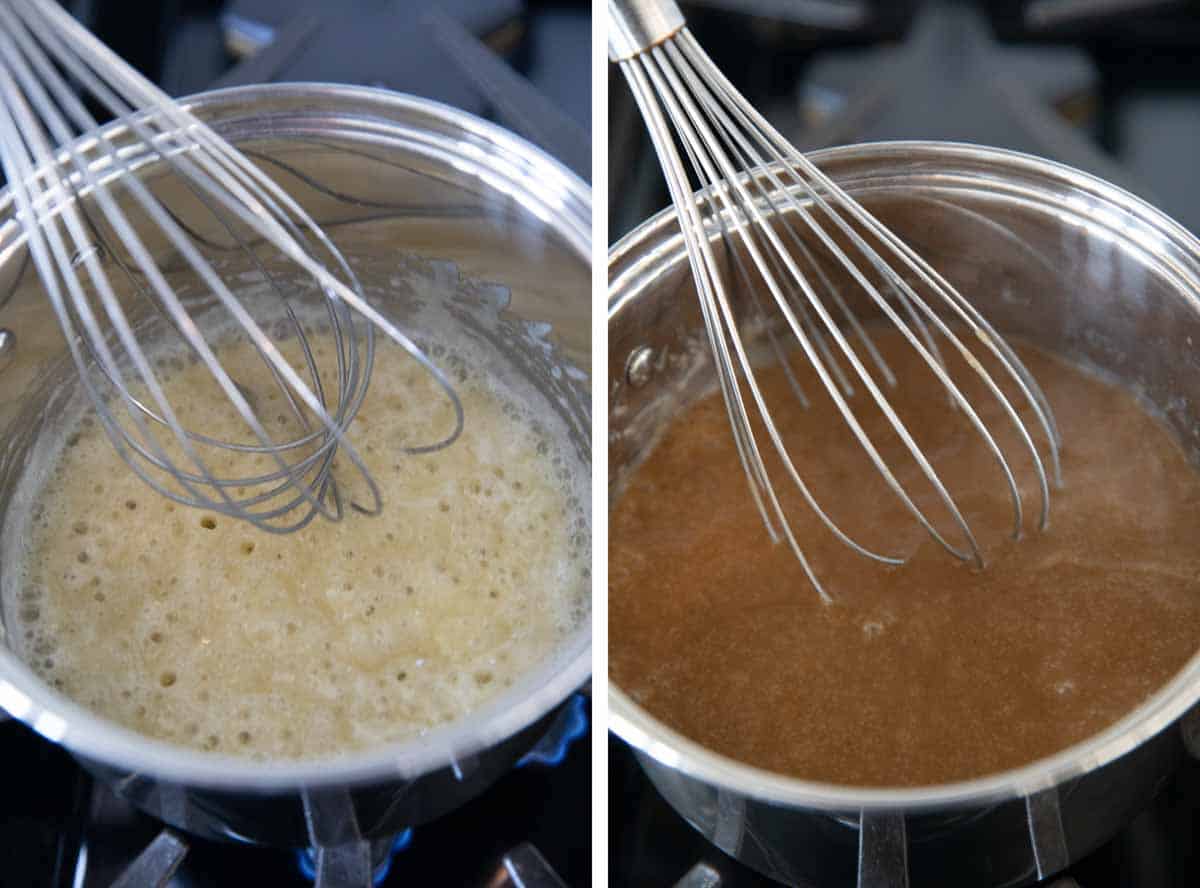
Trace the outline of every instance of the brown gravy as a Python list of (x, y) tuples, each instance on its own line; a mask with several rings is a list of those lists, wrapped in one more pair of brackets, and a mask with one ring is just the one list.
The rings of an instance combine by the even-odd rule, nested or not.
[[(759, 373), (777, 422), (804, 477), (835, 519), (864, 543), (911, 559), (895, 568), (860, 557), (835, 540), (791, 490), (785, 495), (796, 535), (836, 603), (823, 605), (785, 544), (771, 545), (749, 495), (719, 393), (698, 401), (676, 419), (612, 508), (610, 536), (610, 667), (612, 680), (657, 718), (716, 752), (780, 773), (849, 785), (914, 786), (968, 779), (1026, 764), (1093, 735), (1126, 714), (1175, 674), (1200, 646), (1200, 477), (1167, 431), (1127, 393), (1030, 347), (1018, 348), (1053, 405), (1062, 436), (1063, 488), (1051, 490), (1050, 528), (1036, 530), (1039, 499), (1031, 466), (995, 401), (970, 385), (967, 393), (1014, 462), (1025, 507), (1025, 537), (1010, 539), (1012, 512), (1005, 484), (983, 442), (947, 406), (915, 352), (896, 334), (875, 339), (900, 382), (889, 394), (967, 517), (989, 561), (982, 572), (945, 554), (883, 487), (824, 395), (806, 411), (797, 406), (778, 367)], [(904, 482), (918, 488), (915, 472), (860, 391), (852, 402)], [(938, 525), (957, 543), (952, 526), (934, 509)], [(799, 373), (809, 396), (820, 390), (818, 382)]]

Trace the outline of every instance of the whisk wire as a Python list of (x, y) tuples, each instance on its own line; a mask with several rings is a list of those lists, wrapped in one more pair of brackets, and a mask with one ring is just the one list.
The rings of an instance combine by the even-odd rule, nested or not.
[[(897, 559), (870, 551), (849, 537), (823, 510), (796, 470), (768, 411), (755, 378), (752, 364), (739, 337), (717, 333), (718, 326), (710, 330), (710, 338), (718, 343), (716, 349), (722, 357), (718, 362), (724, 379), (723, 390), (731, 393), (732, 402), (731, 413), (735, 439), (748, 455), (742, 465), (749, 465), (753, 473), (748, 472), (753, 490), (756, 485), (770, 505), (770, 512), (813, 585), (823, 597), (829, 598), (804, 558), (775, 490), (771, 483), (753, 432), (728, 350), (730, 345), (737, 354), (737, 367), (741, 370), (772, 444), (808, 504), (838, 538), (858, 552), (881, 561), (895, 563)], [(708, 237), (698, 238), (699, 248), (706, 252), (710, 276), (703, 281), (703, 303), (711, 303), (706, 312), (710, 317), (721, 317), (728, 330), (736, 330), (732, 309), (724, 289), (719, 284), (719, 275), (712, 257)], [(674, 96), (664, 85), (659, 70), (647, 65), (647, 72), (668, 112), (673, 110)], [(728, 200), (718, 179), (711, 191)], [(732, 214), (729, 220), (745, 234), (741, 219)], [(701, 157), (695, 140), (688, 149), (692, 157)], [(686, 179), (675, 185), (682, 191), (686, 186)], [(760, 514), (766, 513), (759, 496)], [(811, 354), (812, 346), (805, 340), (804, 344)], [(674, 153), (674, 145), (668, 145), (665, 149)], [(689, 204), (688, 210), (695, 212), (694, 204)], [(674, 109), (674, 118), (678, 120), (678, 109)]]
[[(200, 355), (221, 387), (265, 447), (272, 448), (274, 444), (249, 407), (239, 388), (232, 382), (162, 276), (142, 242), (119, 211), (107, 189), (96, 187), (94, 176), (73, 150), (69, 156), (78, 173), (87, 181), (105, 217), (157, 292), (166, 294), (160, 303), (194, 350)], [(196, 474), (176, 471), (176, 479), (208, 484), (222, 501), (212, 504), (223, 510), (245, 509), (246, 503), (235, 503), (221, 484), (187, 437), (135, 337), (126, 316), (94, 254), (89, 254), (84, 261), (107, 315), (138, 374), (166, 418), (185, 456), (196, 466)], [(168, 471), (173, 465), (141, 420), (131, 411), (142, 441), (130, 439), (131, 448), (161, 470)], [(12, 66), (20, 78), (24, 74), (29, 97), (40, 104), (41, 119), (60, 131), (64, 125), (46, 96), (18, 59)], [(298, 495), (306, 497), (316, 510), (327, 517), (336, 518), (313, 494), (296, 468), (287, 464), (276, 450), (268, 451)], [(124, 176), (119, 180), (153, 219), (163, 224), (162, 209), (136, 177)], [(26, 138), (34, 134), (45, 157), (50, 151), (29, 108), (21, 99), (16, 110)], [(187, 252), (192, 245), (185, 241), (177, 245), (196, 270), (219, 295), (224, 286), (208, 265)], [(77, 250), (87, 241), (75, 205), (64, 209)], [(93, 344), (98, 342), (99, 329), (89, 312), (85, 317)], [(122, 384), (123, 379), (114, 362), (104, 361), (108, 376)], [(126, 385), (117, 386), (128, 408), (133, 400)], [(256, 517), (266, 521), (287, 511), (286, 504), (272, 513)], [(144, 449), (141, 442), (153, 442), (153, 454)], [(88, 303), (77, 298), (74, 303), (77, 310)], [(171, 235), (172, 229), (165, 223), (163, 228)], [(107, 146), (107, 140), (102, 137), (100, 143)]]
[[(405, 453), (430, 453), (457, 440), (465, 423), (462, 404), (449, 380), (414, 341), (368, 302), (349, 264), (325, 233), (272, 178), (123, 62), (64, 11), (46, 0), (11, 0), (0, 8), (0, 79), (4, 116), (0, 129), (3, 160), (32, 255), (103, 428), (127, 464), (156, 491), (175, 500), (242, 518), (279, 534), (305, 526), (316, 514), (335, 521), (344, 513), (332, 460), (340, 451), (365, 482), (368, 506), (351, 499), (353, 509), (373, 515), (382, 508), (380, 489), (345, 433), (364, 400), (371, 376), (376, 327), (407, 352), (436, 383), (454, 411), (450, 434), (427, 444), (404, 444)], [(228, 372), (110, 190), (114, 181), (250, 342), (301, 428), (300, 434), (277, 442), (259, 419), (249, 393)], [(209, 374), (252, 436), (252, 442), (230, 441), (185, 428), (172, 407), (98, 255), (98, 245), (126, 279), (130, 293), (153, 308)], [(307, 383), (208, 261), (178, 216), (144, 185), (136, 169), (150, 159), (163, 163), (248, 258), (281, 307), (283, 322), (296, 336)], [(332, 403), (302, 323), (276, 278), (239, 233), (242, 226), (309, 276), (322, 296), (330, 330), (335, 368)], [(223, 477), (199, 453), (198, 445), (269, 460), (275, 468)], [(122, 120), (123, 126), (102, 131), (63, 75)], [(181, 466), (169, 454), (151, 427), (168, 430), (185, 462)], [(92, 200), (113, 240), (107, 238), (82, 201)], [(296, 522), (280, 521), (302, 505), (307, 507)], [(111, 397), (123, 406), (124, 422), (109, 407)], [(76, 269), (82, 267), (92, 288), (90, 298)], [(133, 393), (131, 380), (143, 386), (149, 400)], [(119, 148), (113, 138), (137, 138)]]
[[(208, 167), (215, 158), (236, 179), (225, 188), (200, 175), (194, 180), (208, 187), (214, 197), (225, 202), (240, 218), (320, 281), (330, 295), (341, 298), (397, 343), (433, 377), (451, 402), (455, 412), (455, 427), (448, 436), (431, 444), (405, 447), (407, 453), (429, 453), (446, 447), (461, 434), (463, 419), (461, 403), (445, 374), (428, 359), (410, 338), (366, 302), (360, 293), (350, 289), (309, 256), (279, 225), (281, 218), (286, 224), (293, 215), (348, 272), (348, 266), (326, 235), (291, 197), (263, 172), (218, 136), (206, 125), (173, 103), (165, 94), (130, 70), (121, 70), (122, 82), (127, 84), (136, 100), (151, 106), (184, 133), (211, 151), (211, 156), (199, 151), (198, 161)], [(55, 14), (76, 31), (72, 36), (103, 61), (116, 67), (120, 61), (112, 52), (62, 11), (54, 8)], [(139, 123), (138, 116), (128, 122), (136, 127)], [(251, 189), (253, 196), (243, 190), (242, 185)]]
[[(858, 267), (841, 252), (828, 234), (784, 186), (765, 158), (761, 157), (740, 133), (712, 96), (707, 93), (701, 80), (676, 46), (667, 43), (666, 50), (690, 81), (688, 86), (700, 96), (710, 117), (737, 143), (751, 162), (754, 173), (746, 178), (755, 185), (760, 197), (768, 193), (756, 175), (759, 171), (766, 176), (777, 193), (781, 193), (796, 214), (805, 221), (824, 246), (840, 259), (840, 263), (918, 352), (960, 408), (964, 411), (999, 463), (1007, 480), (1016, 515), (1016, 527), (1020, 529), (1021, 507), (1019, 493), (1009, 465), (987, 429), (946, 373), (942, 362), (926, 351)], [(973, 559), (982, 567), (982, 553), (961, 512), (903, 422), (895, 412), (825, 309), (822, 302), (809, 287), (804, 287), (805, 293), (860, 380), (950, 512), (969, 543)], [(792, 256), (779, 241), (775, 229), (759, 214), (757, 204), (744, 189), (738, 188), (746, 210), (755, 216), (756, 221), (795, 280), (805, 281)], [(920, 510), (901, 492), (901, 498), (921, 524), (952, 553), (963, 558), (963, 553), (947, 544)], [(716, 146), (713, 153), (724, 162), (724, 175), (737, 177), (736, 171)], [(865, 254), (870, 248), (850, 229), (849, 234)], [(877, 453), (869, 439), (858, 436), (871, 456)], [(880, 469), (889, 483), (894, 476), (888, 467)], [(814, 201), (821, 203), (822, 197), (811, 189), (806, 189)], [(779, 164), (787, 162), (777, 154), (773, 159)], [(909, 290), (908, 297), (919, 302), (919, 298)], [(849, 421), (858, 426), (851, 413)], [(784, 316), (791, 318), (784, 305)]]
[[(1061, 478), (1058, 449), (1061, 442), (1048, 401), (1034, 378), (1016, 354), (979, 311), (918, 254), (852, 199), (811, 161), (798, 151), (751, 105), (745, 101), (716, 65), (709, 59), (692, 34), (685, 29), (679, 35), (679, 42), (690, 50), (690, 57), (699, 62), (704, 76), (722, 93), (731, 107), (744, 116), (745, 124), (760, 131), (773, 150), (774, 157), (834, 220), (849, 237), (860, 242), (862, 237), (820, 198), (819, 190), (826, 192), (857, 222), (895, 252), (904, 262), (908, 263), (919, 276), (989, 350), (1013, 380), (1033, 410), (1049, 444), (1057, 484)], [(922, 302), (900, 276), (867, 247), (863, 253), (878, 260), (877, 268), (896, 284), (901, 285), (906, 295), (918, 302)], [(958, 340), (951, 332), (946, 338)], [(808, 179), (801, 178), (797, 172), (803, 172)], [(1039, 458), (1033, 447), (1034, 459)]]
[[(106, 239), (79, 200), (79, 194), (68, 178), (65, 183), (75, 199), (70, 205), (77, 206), (88, 228), (92, 242), (99, 244), (125, 275), (128, 282), (144, 296), (149, 294), (121, 255)], [(49, 76), (46, 59), (36, 53), (31, 55), (26, 52), (30, 64), (41, 68), (40, 72), (61, 105), (68, 108), (80, 127), (95, 128), (96, 123), (78, 100), (61, 82)], [(325, 401), (320, 375), (317, 371), (307, 339), (301, 336), (300, 341), (309, 373), (320, 400)], [(51, 127), (53, 134), (60, 142), (70, 139), (71, 132), (57, 115), (52, 113), (43, 113), (43, 121)], [(189, 430), (188, 435), (199, 442), (225, 446), (231, 449), (263, 450), (264, 448), (221, 441)], [(41, 84), (29, 77), (22, 67), (17, 68), (28, 90), (36, 95), (41, 92)], [(279, 297), (284, 304), (290, 321), (297, 333), (302, 332), (290, 305), (280, 292)], [(303, 422), (307, 421), (285, 388), (284, 393), (297, 418)], [(269, 274), (252, 251), (246, 250), (252, 262), (269, 278)], [(165, 422), (135, 398), (138, 407), (159, 423)], [(72, 158), (80, 175), (86, 178), (89, 172), (81, 168), (78, 155), (72, 152)], [(101, 134), (96, 141), (109, 149), (109, 157), (114, 155), (111, 143)], [(307, 443), (308, 438), (278, 446), (282, 449)], [(150, 304), (166, 319), (171, 320), (154, 300)], [(39, 103), (45, 107), (49, 100), (42, 96)], [(214, 213), (222, 224), (226, 224), (223, 218)]]
[[(809, 506), (827, 528), (846, 545), (860, 554), (872, 559), (891, 564), (903, 563), (901, 558), (878, 553), (857, 542), (832, 519), (819, 503), (797, 469), (769, 410), (757, 381), (756, 372), (740, 337), (731, 334), (729, 338), (738, 357), (738, 364), (772, 446), (792, 480)], [(704, 196), (723, 229), (727, 224), (726, 215), (747, 245), (747, 249), (776, 300), (780, 298), (777, 279), (764, 272), (763, 263), (772, 255), (753, 242), (754, 232), (761, 236), (761, 230), (748, 228), (744, 223), (744, 217), (732, 212), (724, 214), (717, 213), (714, 201), (718, 195), (730, 210), (728, 190), (723, 187), (723, 180), (715, 175), (712, 166), (693, 140), (696, 133), (688, 127), (688, 118), (681, 118), (678, 124), (684, 136), (682, 142), (697, 168), (703, 170), (711, 186)], [(826, 385), (830, 387), (836, 364), (825, 364), (814, 357), (813, 350), (820, 354), (821, 339), (805, 336), (802, 326), (798, 335), (806, 352), (819, 366), (822, 373), (828, 368), (831, 376), (821, 376)], [(737, 325), (731, 306), (722, 289), (718, 289), (717, 303), (727, 330), (736, 331)], [(749, 283), (749, 277), (736, 250), (732, 252), (733, 263), (742, 270), (742, 277)], [(748, 419), (742, 434), (751, 441), (755, 440)], [(758, 300), (753, 285), (748, 285), (752, 300)], [(660, 97), (669, 107), (673, 97), (663, 96), (660, 92)], [(765, 467), (759, 458), (758, 465), (763, 466), (763, 477), (767, 478)], [(813, 326), (812, 330), (819, 337), (820, 331)], [(665, 77), (670, 84), (670, 68)], [(678, 97), (686, 102), (686, 93)], [(808, 285), (800, 277), (801, 287)], [(656, 88), (661, 88), (661, 83), (656, 82)]]
[[(978, 545), (946, 489), (850, 347), (807, 280), (798, 272), (775, 232), (749, 194), (737, 170), (731, 164), (688, 91), (684, 88), (673, 64), (661, 55), (676, 49), (669, 43), (649, 51), (674, 95), (659, 95), (669, 107), (677, 101), (682, 110), (675, 117), (677, 129), (685, 139), (699, 138), (706, 153), (698, 151), (702, 159), (704, 175), (720, 197), (742, 236), (742, 241), (802, 349), (853, 434), (892, 491), (931, 536), (955, 556), (964, 559), (970, 557), (949, 543), (918, 507), (888, 465), (832, 380), (828, 369), (819, 358), (778, 283), (767, 271), (765, 258), (753, 239), (745, 234), (748, 219), (753, 221), (755, 231), (767, 240), (777, 256), (786, 264), (810, 305), (842, 351), (863, 385), (867, 388), (944, 503), (967, 540), (976, 559), (980, 558)], [(744, 378), (749, 382), (762, 419), (793, 480), (803, 492), (809, 490), (799, 478), (758, 387), (751, 364), (742, 352), (741, 368)], [(732, 311), (722, 293), (726, 323), (732, 332), (738, 328)], [(736, 206), (729, 196), (731, 189), (740, 200)], [(839, 538), (849, 538), (838, 530)]]
[[(183, 472), (184, 480), (204, 482), (220, 493), (226, 505), (230, 505), (229, 497), (224, 495), (224, 487), (233, 485), (217, 482), (209, 471), (200, 463), (201, 475), (194, 475)], [(147, 453), (145, 449), (141, 447), (137, 441), (131, 441), (136, 451), (148, 458), (150, 462), (160, 468), (169, 469), (170, 463), (162, 452), (161, 448), (155, 447), (156, 453), (152, 455)], [(107, 193), (100, 188), (97, 192), (97, 198), (105, 212), (110, 224), (115, 223), (118, 228), (124, 223), (123, 218), (115, 214), (111, 203), (107, 198)], [(102, 272), (93, 261), (88, 263), (90, 273), (100, 292), (111, 297), (106, 278)], [(161, 287), (161, 278), (154, 280), (157, 274), (157, 268), (145, 258), (144, 253), (139, 259), (139, 264), (144, 271), (148, 271), (152, 280)], [(81, 163), (79, 157), (72, 153), (72, 159), (80, 173), (86, 178), (91, 179), (91, 174), (86, 165)], [(123, 326), (127, 327), (123, 333), (127, 349), (129, 342), (127, 325), (123, 324), (123, 314), (117, 306), (118, 317), (112, 317), (118, 329)], [(189, 339), (191, 344), (196, 344), (196, 334), (193, 326), (189, 323), (181, 327), (177, 325)], [(286, 467), (281, 467), (286, 474), (290, 475), (289, 480), (281, 489), (294, 486), (297, 479), (296, 470), (290, 470)], [(150, 379), (146, 379), (147, 375), (146, 371), (148, 366), (143, 361), (139, 370), (153, 392), (156, 380), (152, 379), (153, 373), (149, 374)], [(300, 500), (296, 500), (263, 517), (270, 518), (287, 511), (289, 506), (296, 506)], [(243, 414), (249, 412), (244, 402), (238, 403), (240, 392), (231, 399)], [(194, 450), (181, 441), (184, 450), (194, 462), (197, 458)], [(137, 423), (141, 437), (145, 440), (150, 439), (144, 425)], [(127, 245), (136, 250), (141, 247), (140, 241), (132, 238)], [(171, 425), (178, 439), (180, 436), (181, 428), (178, 422), (174, 421)], [(161, 391), (154, 394), (161, 408), (163, 405)], [(127, 185), (136, 180), (131, 177), (123, 177), (122, 181)], [(74, 205), (68, 205), (69, 216), (74, 217)], [(118, 388), (123, 394), (128, 395), (128, 390), (123, 385)], [(110, 378), (113, 378), (111, 363), (106, 369)], [(77, 106), (77, 113), (87, 115), (81, 106)], [(93, 342), (97, 334), (97, 329), (92, 326)], [(267, 437), (264, 442), (269, 447), (274, 444)], [(47, 119), (56, 120), (56, 116), (52, 114), (47, 114)], [(132, 355), (136, 363), (139, 355), (136, 350)], [(109, 302), (109, 314), (113, 316), (112, 303)], [(167, 301), (168, 308), (172, 307), (173, 299)], [(239, 479), (236, 483), (245, 483), (248, 479)], [(102, 138), (102, 143), (109, 147), (106, 140)], [(303, 471), (306, 466), (302, 465), (298, 471)], [(307, 489), (302, 486), (299, 488), (302, 492)], [(168, 420), (175, 420), (172, 414)], [(260, 441), (266, 436), (260, 434)], [(244, 502), (239, 505), (245, 506), (249, 503)], [(136, 192), (137, 186), (130, 188)], [(178, 318), (180, 316), (177, 312), (174, 317)], [(161, 486), (155, 485), (162, 492)], [(84, 126), (88, 122), (85, 117)], [(168, 295), (173, 296), (168, 289)], [(81, 303), (77, 299), (77, 306)], [(202, 338), (199, 343), (203, 345)], [(250, 480), (263, 480), (261, 479), (249, 479)], [(50, 83), (56, 83), (52, 79)], [(68, 97), (68, 103), (72, 100)], [(76, 237), (80, 236), (76, 232)], [(145, 197), (144, 193), (140, 196)]]
[[(759, 385), (754, 364), (742, 338), (762, 334), (800, 404), (809, 400), (789, 366), (792, 352), (802, 354), (846, 426), (890, 491), (930, 537), (953, 555), (983, 567), (983, 549), (944, 481), (882, 389), (897, 385), (895, 375), (814, 251), (828, 257), (887, 325), (897, 329), (999, 467), (1011, 503), (1013, 536), (1019, 536), (1025, 523), (1021, 492), (1008, 456), (947, 365), (942, 346), (966, 366), (1017, 433), (1021, 450), (1028, 452), (1041, 495), (1040, 527), (1046, 527), (1049, 504), (1048, 476), (1037, 444), (1009, 397), (954, 327), (967, 331), (1002, 368), (1032, 412), (1049, 445), (1054, 480), (1059, 479), (1058, 436), (1048, 402), (1025, 366), (967, 299), (789, 143), (736, 90), (707, 57), (678, 14), (642, 17), (642, 5), (616, 4), (619, 15), (638, 25), (621, 33), (610, 51), (628, 80), (660, 160), (677, 214), (737, 450), (757, 507), (773, 539), (784, 536), (819, 594), (829, 599), (799, 547), (759, 447), (757, 427), (764, 432), (787, 477), (822, 524), (856, 552), (891, 564), (903, 558), (875, 553), (853, 539), (821, 508), (793, 461)], [(848, 402), (861, 387), (952, 523), (966, 548), (948, 540), (894, 471)], [(717, 239), (725, 245), (726, 263), (744, 291), (737, 311), (712, 248)], [(787, 330), (794, 341), (791, 349), (782, 346), (775, 327)], [(701, 186), (696, 194), (680, 146)], [(932, 290), (933, 306), (916, 289)], [(768, 317), (768, 304), (780, 320)]]
[[(47, 240), (60, 270), (67, 261), (66, 249), (59, 230), (52, 226), (31, 226), (28, 235), (29, 248), (43, 281), (47, 294), (60, 318), (65, 317), (66, 309), (55, 265), (47, 253)], [(26, 184), (40, 182), (32, 173), (32, 168), (21, 146), (14, 141), (15, 133), (7, 127), (0, 127), (0, 147), (3, 151), (6, 169), (10, 170), (10, 185), (19, 213), (33, 214), (33, 203)], [(81, 379), (91, 398), (98, 408), (97, 413), (102, 423), (109, 431), (119, 453), (134, 470), (138, 468), (128, 456), (123, 437), (118, 433), (116, 424), (104, 404), (102, 396), (89, 375), (83, 372)], [(6, 110), (14, 114), (18, 111), (12, 107), (12, 83), (8, 71), (0, 67), (0, 90)], [(79, 340), (64, 328), (68, 346), (76, 365), (83, 368), (84, 360)], [(65, 273), (62, 278), (75, 300), (83, 298), (78, 279)], [(81, 312), (84, 324), (90, 329), (98, 329), (89, 307), (84, 301)], [(115, 363), (106, 344), (101, 340), (99, 346), (100, 359), (115, 368)], [(66, 222), (69, 231), (76, 220), (70, 219), (68, 207)]]
[(666, 180), (673, 199), (690, 224), (681, 225), (681, 233), (685, 240), (710, 347), (718, 357), (716, 364), (718, 381), (733, 431), (735, 445), (755, 504), (773, 541), (779, 541), (781, 534), (807, 577), (823, 600), (831, 601), (796, 540), (776, 493), (769, 482), (761, 455), (750, 431), (749, 419), (737, 380), (733, 375), (729, 344), (719, 332), (717, 297), (718, 266), (708, 238), (702, 236), (704, 229), (687, 181), (687, 175), (672, 139), (671, 133), (661, 109), (651, 98), (653, 93), (649, 83), (649, 70), (634, 59), (621, 65), (635, 87), (633, 92), (667, 175)]

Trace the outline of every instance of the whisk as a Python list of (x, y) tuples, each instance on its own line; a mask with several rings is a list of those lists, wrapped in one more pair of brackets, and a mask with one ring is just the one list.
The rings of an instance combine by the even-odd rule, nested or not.
[[(731, 296), (743, 292), (802, 403), (806, 399), (787, 366), (792, 353), (802, 353), (873, 466), (909, 512), (941, 546), (959, 558), (984, 566), (982, 549), (959, 508), (883, 392), (896, 381), (867, 332), (802, 238), (805, 233), (817, 241), (886, 323), (901, 332), (996, 459), (1008, 485), (1014, 511), (1013, 536), (1019, 537), (1023, 524), (1021, 496), (1008, 458), (948, 370), (933, 334), (938, 333), (997, 400), (1031, 457), (1040, 490), (1040, 528), (1048, 523), (1049, 487), (1046, 468), (1028, 428), (991, 374), (963, 342), (964, 337), (980, 344), (1017, 388), (1049, 444), (1051, 475), (1059, 480), (1058, 433), (1046, 398), (1019, 358), (973, 306), (935, 270), (784, 139), (732, 86), (691, 35), (677, 6), (669, 0), (610, 0), (609, 55), (625, 75), (655, 147), (678, 217), (718, 379), (741, 462), (758, 509), (774, 542), (785, 539), (822, 599), (830, 600), (795, 538), (751, 421), (754, 415), (785, 473), (826, 528), (857, 553), (890, 564), (904, 559), (870, 550), (845, 533), (821, 506), (799, 472), (765, 402), (746, 340), (749, 328), (739, 324)], [(917, 504), (865, 430), (849, 402), (855, 380), (884, 417), (961, 533), (965, 546), (952, 544)], [(723, 241), (730, 246), (731, 259), (720, 265), (713, 243)], [(794, 348), (780, 341), (778, 329), (795, 338)], [(688, 167), (702, 189), (694, 195)], [(848, 377), (835, 356), (849, 367)]]
[[(338, 521), (347, 509), (333, 473), (335, 455), (342, 454), (364, 480), (369, 496), (348, 502), (355, 511), (376, 515), (382, 507), (379, 489), (346, 434), (365, 397), (370, 380), (377, 327), (429, 372), (454, 409), (454, 427), (444, 438), (406, 451), (429, 452), (452, 444), (463, 428), (463, 409), (453, 386), (415, 341), (369, 304), (350, 266), (331, 240), (277, 184), (214, 131), (135, 72), (63, 10), (48, 0), (7, 0), (0, 4), (0, 158), (27, 248), (61, 327), (80, 377), (106, 434), (130, 468), (161, 494), (177, 502), (238, 518), (275, 533), (294, 531), (319, 516)], [(163, 363), (141, 346), (137, 311), (150, 308), (206, 370), (249, 433), (245, 441), (223, 440), (183, 426), (156, 369)], [(207, 257), (219, 249), (237, 250), (268, 285), (271, 317), (258, 319)], [(323, 378), (292, 293), (297, 275), (306, 288), (320, 294), (319, 315), (336, 363), (332, 379)], [(137, 171), (151, 165), (166, 172), (172, 184), (232, 244), (214, 243), (192, 228)], [(262, 392), (247, 385), (265, 383), (281, 394), (300, 431), (276, 441), (255, 408)], [(250, 342), (264, 368), (253, 380), (232, 378), (216, 353), (232, 331)], [(168, 265), (200, 284), (204, 298), (184, 301), (168, 279)], [(89, 108), (98, 106), (121, 120), (121, 126), (101, 131)], [(279, 349), (283, 337), (298, 342), (300, 357), (294, 367)], [(263, 244), (279, 253), (268, 262), (260, 255)], [(280, 258), (292, 274), (285, 283), (278, 268)], [(209, 309), (202, 319), (188, 305)], [(138, 230), (132, 212), (149, 225)]]

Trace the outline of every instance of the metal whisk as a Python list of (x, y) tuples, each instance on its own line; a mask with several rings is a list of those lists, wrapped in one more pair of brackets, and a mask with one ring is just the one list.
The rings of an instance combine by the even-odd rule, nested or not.
[[(343, 455), (361, 476), (370, 495), (348, 506), (371, 515), (381, 510), (380, 491), (346, 434), (368, 390), (378, 327), (431, 374), (454, 408), (455, 426), (445, 438), (407, 452), (430, 452), (454, 442), (463, 427), (463, 410), (452, 385), (415, 342), (368, 303), (349, 265), (330, 239), (276, 183), (221, 137), (139, 75), (51, 0), (7, 0), (0, 4), (0, 157), (27, 246), (99, 420), (125, 462), (158, 492), (180, 503), (247, 520), (268, 531), (283, 533), (303, 527), (317, 515), (338, 521), (346, 508), (333, 473), (335, 455)], [(163, 365), (139, 343), (138, 310), (152, 309), (191, 356), (203, 364), (248, 431), (246, 441), (228, 441), (183, 427), (155, 367)], [(249, 341), (263, 365), (252, 381), (280, 392), (300, 431), (275, 441), (256, 409), (259, 394), (228, 374), (217, 353), (232, 329)], [(207, 258), (219, 249), (244, 256), (272, 293), (271, 316), (258, 318)], [(284, 287), (295, 288), (296, 275), (318, 294), (336, 368), (332, 379), (322, 378), (300, 315)], [(230, 241), (217, 245), (184, 223), (164, 198), (160, 180), (152, 189), (138, 173), (153, 166)], [(216, 306), (218, 320), (193, 316), (168, 278), (184, 274), (204, 290), (190, 305)], [(122, 127), (101, 132), (89, 108), (99, 106), (122, 121)], [(295, 339), (301, 356), (294, 366), (280, 353), (280, 338)], [(281, 282), (280, 260), (293, 275)], [(136, 231), (131, 213), (149, 224)]]
[[(990, 449), (1006, 478), (1014, 510), (1013, 535), (1019, 536), (1023, 524), (1021, 498), (1009, 461), (947, 368), (933, 334), (940, 334), (998, 401), (1031, 456), (1041, 491), (1040, 527), (1047, 525), (1049, 504), (1048, 474), (1028, 429), (1000, 387), (963, 340), (976, 342), (995, 359), (1031, 408), (1049, 444), (1052, 475), (1059, 481), (1058, 434), (1046, 397), (1013, 351), (970, 303), (920, 257), (785, 140), (731, 85), (688, 31), (681, 12), (671, 0), (610, 0), (609, 55), (625, 75), (648, 129), (667, 182), (685, 243), (718, 378), (741, 461), (759, 510), (773, 540), (786, 539), (817, 591), (829, 600), (793, 534), (751, 423), (754, 415), (789, 478), (825, 527), (859, 554), (892, 564), (904, 559), (871, 551), (851, 538), (825, 512), (800, 475), (766, 405), (744, 337), (750, 332), (736, 317), (730, 295), (746, 292), (757, 322), (755, 332), (764, 332), (802, 402), (805, 398), (787, 367), (790, 354), (801, 352), (886, 485), (936, 541), (957, 557), (984, 565), (980, 546), (952, 497), (881, 389), (896, 382), (865, 329), (801, 235), (815, 239), (863, 297), (920, 355), (951, 400)], [(967, 546), (953, 545), (914, 501), (864, 429), (850, 404), (854, 380), (867, 392), (955, 523)], [(731, 258), (720, 264), (713, 242), (726, 242)], [(696, 195), (680, 146), (701, 189)], [(779, 329), (795, 338), (793, 348), (780, 341)], [(849, 379), (835, 355), (849, 367)]]

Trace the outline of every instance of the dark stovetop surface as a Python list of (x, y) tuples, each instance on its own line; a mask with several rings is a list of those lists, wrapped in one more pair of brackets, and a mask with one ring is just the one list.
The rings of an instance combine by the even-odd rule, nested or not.
[[(573, 698), (575, 735), (558, 762), (529, 763), (515, 769), (478, 798), (438, 821), (415, 828), (402, 842), (380, 887), (421, 885), (490, 886), (504, 855), (525, 843), (532, 844), (563, 881), (573, 888), (591, 885), (590, 733), (586, 731), (589, 701), (581, 695)], [(70, 756), (12, 719), (0, 725), (0, 888), (106, 888), (161, 830), (162, 824), (129, 808), (82, 771)], [(301, 873), (300, 852), (203, 841), (181, 835), (189, 850), (170, 884), (171, 888), (254, 885), (303, 888), (313, 883)], [(562, 747), (561, 741), (549, 745), (552, 754)]]

